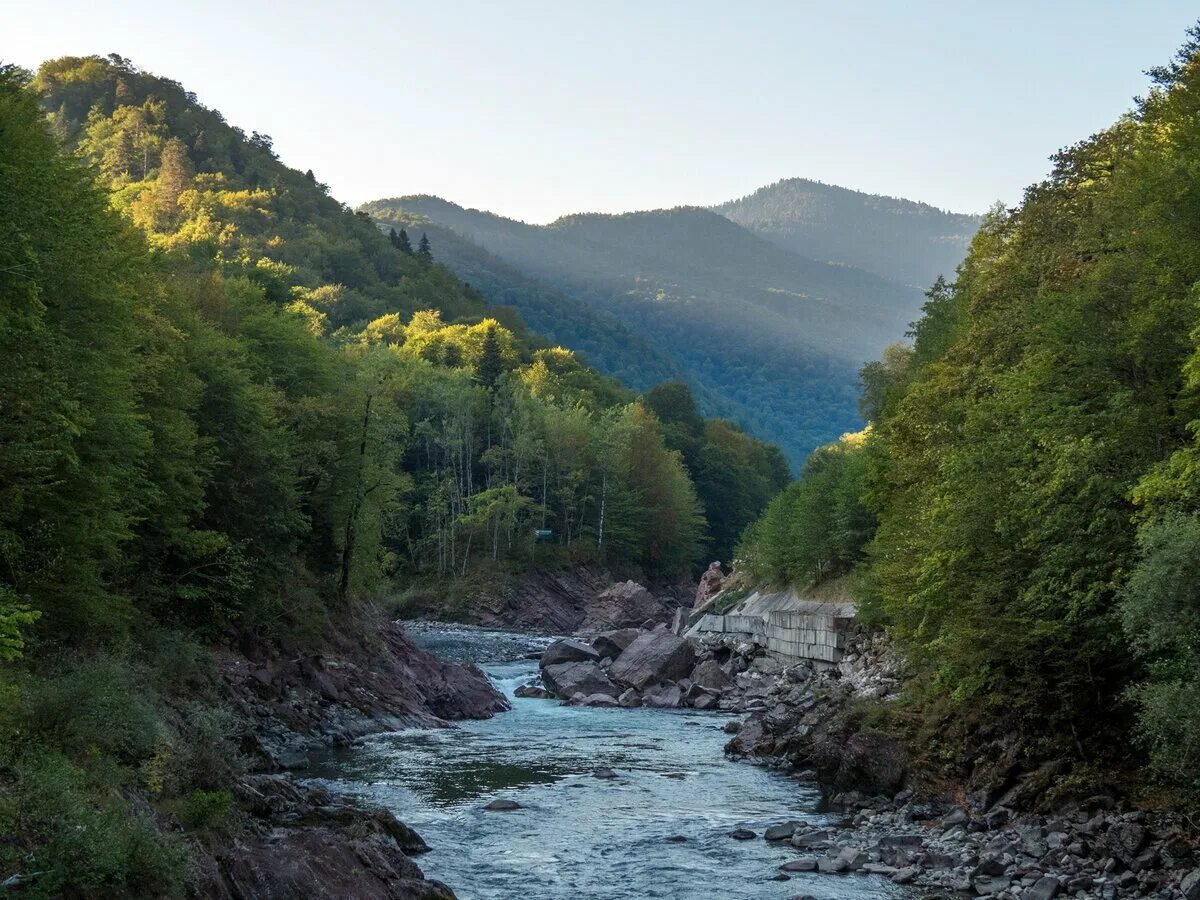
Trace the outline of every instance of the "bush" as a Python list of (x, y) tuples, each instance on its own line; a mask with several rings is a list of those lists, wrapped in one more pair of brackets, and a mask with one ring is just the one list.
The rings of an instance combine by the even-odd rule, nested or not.
[(186, 856), (180, 844), (158, 831), (151, 820), (124, 800), (111, 784), (91, 783), (86, 772), (55, 751), (41, 750), (27, 754), (16, 767), (14, 801), (7, 812), (6, 832), (17, 834), (30, 850), (22, 860), (9, 859), (24, 871), (37, 874), (25, 896), (36, 897), (176, 896)]
[(229, 791), (217, 791), (195, 790), (183, 801), (179, 813), (180, 821), (189, 829), (207, 829), (217, 831), (226, 831), (233, 822), (233, 797)]
[(77, 759), (109, 755), (124, 763), (138, 763), (152, 755), (160, 730), (160, 722), (152, 706), (136, 686), (130, 669), (112, 657), (102, 657), (92, 661), (73, 664), (62, 673), (41, 681), (31, 682), (26, 692), (27, 723), (25, 732), (33, 738), (59, 748), (68, 757)]

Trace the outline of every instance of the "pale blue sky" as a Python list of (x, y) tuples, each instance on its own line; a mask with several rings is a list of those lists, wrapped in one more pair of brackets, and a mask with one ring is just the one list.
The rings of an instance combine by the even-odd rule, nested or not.
[(615, 211), (723, 201), (780, 178), (802, 176), (964, 211), (981, 211), (996, 199), (1016, 203), (1024, 186), (1045, 174), (1050, 153), (1111, 123), (1148, 84), (1143, 71), (1170, 58), (1200, 9), (1182, 1), (899, 2), (658, 2), (654, 0), (455, 2), (226, 2), (0, 0), (0, 58), (33, 68), (45, 57), (118, 52), (142, 67), (178, 80), (239, 127), (271, 134), (284, 162), (314, 172), (349, 204), (387, 195), (425, 192), (538, 223), (572, 211)]

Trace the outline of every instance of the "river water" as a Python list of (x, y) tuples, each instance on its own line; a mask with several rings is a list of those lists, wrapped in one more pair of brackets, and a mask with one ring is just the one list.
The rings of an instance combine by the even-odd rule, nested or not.
[[(897, 898), (904, 893), (883, 878), (796, 873), (788, 882), (771, 881), (779, 865), (799, 853), (763, 840), (736, 841), (728, 833), (737, 827), (763, 832), (764, 827), (793, 819), (822, 824), (816, 789), (792, 778), (724, 758), (724, 715), (691, 711), (600, 709), (562, 706), (558, 701), (513, 698), (513, 690), (537, 675), (536, 663), (522, 656), (547, 642), (530, 636), (444, 626), (413, 628), (417, 640), (445, 657), (477, 661), (514, 704), (511, 712), (446, 730), (417, 730), (381, 735), (317, 760), (308, 774), (333, 790), (388, 808), (422, 835), (433, 850), (418, 860), (427, 875), (447, 882), (463, 900), (527, 900), (667, 898), (674, 900), (784, 898), (807, 893), (820, 898)], [(484, 811), (483, 806), (497, 797), (515, 800), (523, 808), (513, 811)], [(609, 781), (592, 777), (595, 766), (610, 766), (619, 776)]]

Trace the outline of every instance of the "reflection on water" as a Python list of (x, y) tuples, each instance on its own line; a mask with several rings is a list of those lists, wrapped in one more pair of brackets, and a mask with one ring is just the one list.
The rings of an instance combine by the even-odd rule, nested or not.
[[(330, 754), (311, 773), (332, 788), (387, 807), (419, 831), (434, 850), (419, 860), (426, 873), (449, 883), (464, 900), (595, 898), (599, 900), (731, 898), (784, 898), (799, 894), (841, 898), (897, 896), (902, 892), (883, 879), (798, 874), (789, 882), (771, 882), (779, 864), (795, 857), (797, 852), (762, 841), (735, 842), (727, 834), (738, 826), (756, 830), (787, 820), (825, 821), (815, 810), (817, 793), (802, 783), (722, 757), (724, 717), (691, 711), (588, 709), (561, 706), (557, 701), (513, 698), (513, 710), (492, 719), (441, 731), (414, 731), (380, 736)], [(424, 629), (415, 636), (440, 653), (478, 661), (507, 695), (536, 674), (536, 663), (521, 657), (532, 648), (528, 637), (462, 629)], [(482, 807), (497, 796), (516, 800), (523, 808), (509, 812), (487, 812)], [(618, 778), (607, 780), (592, 777), (596, 766), (612, 767)]]

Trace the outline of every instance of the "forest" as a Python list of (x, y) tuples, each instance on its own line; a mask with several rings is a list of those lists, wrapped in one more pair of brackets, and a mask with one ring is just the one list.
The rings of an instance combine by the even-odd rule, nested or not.
[(686, 577), (712, 552), (724, 553), (788, 478), (782, 454), (728, 423), (700, 418), (686, 386), (671, 381), (641, 396), (528, 331), (514, 310), (491, 306), (438, 262), (428, 237), (401, 240), (335, 200), (313, 174), (284, 167), (264, 134), (246, 135), (177, 84), (115, 57), (60, 58), (33, 75), (11, 66), (0, 69), (0, 290), (6, 299), (0, 314), (0, 554), (0, 758), (7, 790), (0, 810), (5, 867), (38, 870), (32, 896), (170, 893), (178, 885), (194, 830), (217, 826), (229, 809), (231, 777), (241, 763), (231, 725), (214, 692), (213, 648), (253, 642), (308, 649), (371, 618), (367, 608), (416, 579), (446, 580), (478, 571), (591, 564), (661, 582)]
[(888, 627), (919, 674), (896, 718), (953, 772), (970, 771), (966, 736), (1017, 734), (1023, 763), (1071, 758), (1080, 793), (1115, 778), (1146, 793), (1167, 786), (1178, 803), (1200, 790), (1200, 666), (1195, 650), (1200, 639), (1200, 466), (1200, 304), (1200, 182), (1194, 177), (1200, 146), (1200, 31), (1195, 31), (1171, 64), (1152, 70), (1153, 89), (1113, 126), (1058, 153), (1049, 178), (1028, 188), (1019, 207), (990, 212), (952, 282), (937, 280), (908, 338), (862, 370), (862, 412), (870, 427), (814, 453), (801, 475), (748, 531), (737, 553), (760, 578), (801, 585), (850, 574), (865, 617)]
[[(419, 229), (423, 220), (438, 224), (477, 252), (454, 251), (447, 262), (495, 302), (505, 300), (536, 321), (545, 316), (544, 292), (566, 295), (592, 315), (556, 318), (555, 334), (574, 342), (586, 328), (591, 357), (637, 384), (654, 380), (667, 361), (692, 388), (703, 413), (734, 419), (755, 436), (777, 443), (795, 470), (811, 450), (841, 433), (862, 427), (855, 405), (857, 369), (896, 337), (920, 310), (920, 291), (849, 265), (816, 261), (764, 239), (714, 211), (692, 206), (615, 215), (575, 214), (545, 225), (530, 225), (426, 195), (375, 200), (359, 208), (384, 225)], [(479, 248), (525, 277), (520, 283), (492, 268), (488, 278), (478, 271)], [(632, 358), (619, 331), (631, 331), (655, 350)], [(614, 324), (605, 330), (591, 327), (597, 318)]]

